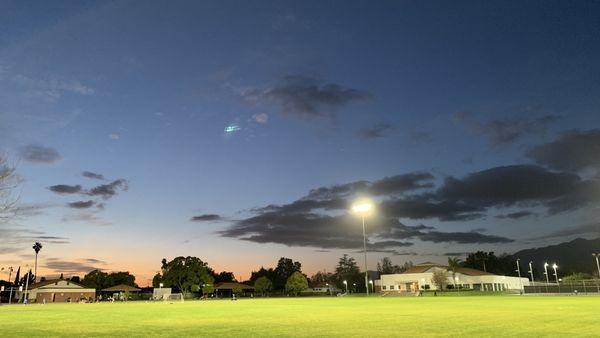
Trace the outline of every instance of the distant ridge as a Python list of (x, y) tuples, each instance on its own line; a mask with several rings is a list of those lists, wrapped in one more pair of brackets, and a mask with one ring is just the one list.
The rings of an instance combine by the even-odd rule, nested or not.
[(535, 276), (541, 276), (544, 262), (548, 262), (551, 265), (556, 262), (559, 267), (559, 277), (576, 272), (598, 273), (592, 253), (600, 253), (600, 238), (588, 240), (586, 239), (578, 238), (571, 241), (539, 248), (527, 249), (516, 252), (513, 257), (521, 259), (521, 266), (523, 271), (528, 271), (528, 262), (533, 261), (534, 270)]

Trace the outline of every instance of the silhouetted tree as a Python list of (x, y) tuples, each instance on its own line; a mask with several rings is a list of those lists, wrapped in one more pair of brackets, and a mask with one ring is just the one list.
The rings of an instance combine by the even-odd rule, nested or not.
[(162, 272), (156, 280), (163, 283), (165, 287), (173, 287), (182, 293), (186, 293), (191, 291), (192, 286), (200, 286), (206, 284), (214, 284), (213, 271), (209, 268), (207, 263), (196, 257), (186, 256), (188, 257), (179, 256), (168, 262), (164, 258), (162, 261)]
[(452, 280), (454, 287), (455, 289), (456, 287), (456, 274), (458, 270), (461, 266), (461, 261), (459, 258), (455, 257), (448, 257), (448, 262), (449, 270), (451, 271), (452, 275)]
[(38, 255), (43, 246), (42, 245), (40, 242), (35, 242), (33, 246), (32, 247), (35, 253), (35, 263), (34, 272), (37, 277), (37, 267)]
[(289, 258), (282, 257), (280, 258), (276, 267), (274, 270), (274, 277), (273, 284), (275, 290), (284, 290), (288, 278), (295, 272), (301, 272), (301, 263), (293, 260)]
[(361, 284), (364, 288), (364, 278), (361, 274), (356, 262), (354, 258), (350, 257), (345, 253), (339, 260), (336, 269), (335, 276), (336, 284), (339, 288), (344, 289), (345, 287), (343, 282), (345, 279), (350, 287), (353, 283)]

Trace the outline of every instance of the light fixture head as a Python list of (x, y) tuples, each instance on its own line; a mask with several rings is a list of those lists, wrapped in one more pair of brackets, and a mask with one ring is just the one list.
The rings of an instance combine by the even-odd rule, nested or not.
[(366, 200), (362, 200), (355, 202), (352, 206), (352, 211), (356, 213), (363, 214), (369, 213), (373, 208), (373, 204), (370, 201)]

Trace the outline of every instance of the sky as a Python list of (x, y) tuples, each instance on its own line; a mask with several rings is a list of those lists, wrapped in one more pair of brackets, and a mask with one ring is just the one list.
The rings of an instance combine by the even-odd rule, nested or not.
[(144, 286), (160, 268), (160, 259), (188, 255), (200, 257), (217, 271), (233, 271), (239, 280), (248, 279), (251, 271), (271, 266), (282, 256), (301, 261), (305, 274), (333, 270), (338, 258), (347, 253), (361, 261), (362, 233), (360, 216), (348, 211), (355, 200), (368, 197), (376, 207), (366, 218), (370, 270), (385, 255), (395, 263), (437, 261), (481, 249), (501, 253), (558, 243), (578, 237), (597, 238), (600, 195), (600, 26), (598, 2), (528, 1), (479, 2), (475, 1), (0, 1), (0, 152), (7, 165), (15, 167), (20, 183), (11, 196), (18, 199), (18, 215), (0, 223), (0, 267), (33, 265), (33, 241), (44, 244), (39, 259), (39, 276), (84, 275), (88, 270), (131, 271)]

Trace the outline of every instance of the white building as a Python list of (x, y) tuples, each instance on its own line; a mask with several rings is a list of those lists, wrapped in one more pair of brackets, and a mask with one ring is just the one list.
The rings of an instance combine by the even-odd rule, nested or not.
[(447, 285), (456, 286), (457, 288), (490, 291), (523, 290), (523, 286), (531, 285), (528, 278), (522, 278), (507, 276), (502, 276), (474, 269), (466, 268), (460, 268), (456, 271), (455, 280), (448, 266), (427, 262), (416, 265), (404, 272), (399, 274), (391, 274), (381, 275), (380, 279), (375, 281), (375, 292), (415, 292), (419, 290), (437, 290), (438, 288), (433, 282), (433, 272), (440, 271), (446, 272), (447, 276)]
[(68, 280), (58, 279), (56, 280), (48, 280), (29, 285), (27, 293), (29, 302), (39, 302), (37, 303), (46, 302), (76, 302), (85, 299), (94, 299), (96, 295), (96, 290), (93, 288), (87, 288), (77, 283)]

